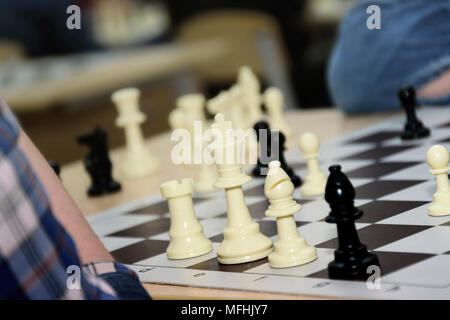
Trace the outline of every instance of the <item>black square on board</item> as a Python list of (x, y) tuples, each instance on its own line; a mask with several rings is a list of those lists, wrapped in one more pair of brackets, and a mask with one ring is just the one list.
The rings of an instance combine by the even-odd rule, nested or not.
[[(379, 260), (381, 268), (381, 275), (385, 276), (391, 273), (399, 270), (426, 259), (431, 257), (434, 255), (428, 254), (409, 253), (399, 252), (391, 252), (373, 251), (374, 254), (376, 254)], [(324, 269), (307, 276), (309, 278), (329, 279), (328, 274), (328, 269)]]
[(142, 238), (148, 238), (161, 233), (168, 232), (170, 228), (170, 218), (161, 218), (159, 219), (153, 220), (130, 228), (119, 231), (107, 236), (121, 237)]
[(111, 252), (112, 256), (119, 262), (126, 264), (132, 264), (140, 261), (160, 254), (165, 252), (169, 244), (169, 241), (153, 240), (144, 240), (134, 244), (115, 250)]
[(375, 146), (374, 148), (364, 151), (348, 156), (342, 159), (345, 160), (364, 159), (371, 160), (378, 160), (382, 158), (390, 156), (400, 152), (408, 150), (417, 146), (415, 145), (411, 145), (407, 146)]
[(188, 267), (186, 269), (204, 270), (213, 271), (232, 272), (236, 272), (241, 273), (248, 270), (256, 267), (265, 263), (268, 263), (268, 259), (266, 258), (246, 263), (236, 264), (231, 265), (223, 264), (219, 264), (217, 257), (213, 258)]
[(346, 173), (349, 178), (378, 178), (401, 170), (418, 164), (421, 162), (379, 162), (367, 166), (356, 169)]
[(399, 137), (400, 139), (401, 133), (400, 131), (380, 131), (366, 136), (349, 141), (347, 144), (362, 143), (379, 143), (392, 138)]
[(425, 182), (422, 180), (377, 180), (361, 186), (355, 188), (356, 194), (356, 199), (376, 199), (396, 192), (413, 186)]
[(363, 216), (356, 222), (365, 223), (374, 223), (394, 216), (421, 206), (426, 204), (429, 202), (421, 201), (388, 201), (380, 200), (378, 201), (374, 201), (363, 205), (358, 208), (364, 212)]
[[(373, 250), (375, 249), (391, 243), (407, 237), (430, 228), (430, 226), (404, 225), (375, 224), (373, 224), (357, 230), (361, 242), (366, 245), (369, 250)], [(319, 244), (315, 247), (324, 248), (330, 248), (334, 249), (338, 248), (338, 237)]]

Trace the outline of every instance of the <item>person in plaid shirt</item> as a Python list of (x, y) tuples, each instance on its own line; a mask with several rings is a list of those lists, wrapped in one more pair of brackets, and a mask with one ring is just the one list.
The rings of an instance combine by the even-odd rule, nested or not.
[(4, 102), (0, 100), (0, 299), (151, 299), (140, 283), (136, 274), (125, 266), (115, 261), (94, 233), (77, 207), (73, 202), (60, 181), (43, 157), (20, 127), (16, 119)]

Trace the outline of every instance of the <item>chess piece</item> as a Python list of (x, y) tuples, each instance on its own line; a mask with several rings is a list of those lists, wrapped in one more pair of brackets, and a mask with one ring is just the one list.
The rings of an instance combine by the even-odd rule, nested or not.
[(405, 111), (406, 112), (407, 120), (404, 127), (404, 131), (401, 137), (404, 140), (408, 140), (421, 138), (426, 137), (430, 135), (430, 130), (424, 126), (422, 122), (417, 118), (416, 111), (416, 99), (415, 90), (411, 87), (407, 87), (398, 91), (398, 96)]
[(236, 158), (237, 154), (236, 151), (242, 141), (239, 139), (234, 139), (231, 143), (227, 142), (226, 135), (232, 133), (233, 128), (230, 121), (225, 121), (224, 115), (219, 113), (215, 118), (215, 123), (211, 126), (221, 133), (220, 141), (214, 145), (217, 149), (212, 151), (214, 154), (219, 176), (214, 185), (215, 188), (225, 189), (225, 193), (227, 204), (227, 216), (228, 222), (226, 227), (223, 232), (224, 239), (217, 250), (218, 261), (223, 264), (238, 264), (258, 260), (268, 256), (273, 251), (272, 241), (267, 237), (260, 233), (258, 224), (252, 221), (249, 211), (245, 202), (242, 186), (252, 179), (244, 173)]
[(154, 172), (158, 165), (158, 161), (150, 152), (144, 140), (140, 126), (147, 118), (139, 109), (138, 101), (140, 93), (137, 88), (126, 88), (114, 92), (112, 96), (112, 100), (116, 105), (119, 115), (116, 121), (116, 126), (124, 128), (126, 139), (126, 154), (122, 164), (122, 173), (125, 178), (132, 179), (144, 177)]
[[(196, 192), (203, 193), (217, 191), (213, 186), (217, 176), (215, 166), (210, 164), (206, 164), (203, 158), (203, 150), (204, 152), (203, 143), (199, 147), (195, 142), (195, 136), (196, 132), (195, 128), (196, 122), (202, 122), (201, 131), (202, 137), (203, 139), (203, 132), (206, 128), (202, 127), (206, 122), (204, 109), (205, 105), (205, 97), (201, 94), (187, 94), (177, 99), (177, 109), (172, 112), (178, 112), (182, 115), (179, 116), (175, 114), (172, 118), (173, 127), (178, 126), (186, 129), (190, 132), (191, 140), (192, 154), (201, 154), (201, 164), (196, 165), (196, 174), (194, 182), (194, 188)], [(191, 163), (196, 163), (193, 158)]]
[(249, 128), (246, 119), (247, 119), (244, 108), (243, 104), (242, 89), (238, 84), (234, 84), (228, 91), (229, 95), (229, 99), (230, 119), (232, 122), (234, 128), (241, 129), (245, 130)]
[(206, 104), (207, 111), (211, 114), (216, 115), (220, 113), (224, 114), (225, 118), (228, 119), (230, 118), (229, 114), (229, 110), (230, 110), (228, 105), (229, 101), (229, 92), (224, 90), (214, 97), (208, 100)]
[(258, 79), (253, 72), (248, 66), (244, 66), (239, 69), (238, 76), (238, 83), (241, 88), (242, 92), (242, 98), (244, 105), (248, 112), (248, 123), (247, 127), (251, 128), (256, 122), (261, 120), (263, 115), (261, 107), (261, 103), (260, 84)]
[(121, 190), (121, 185), (112, 178), (112, 164), (108, 156), (107, 143), (107, 134), (101, 127), (95, 127), (93, 131), (81, 134), (77, 137), (77, 142), (80, 144), (89, 146), (89, 152), (84, 159), (84, 165), (91, 178), (92, 183), (88, 191), (88, 196), (95, 196), (115, 192)]
[(182, 111), (184, 121), (186, 122), (184, 127), (190, 131), (193, 137), (195, 121), (201, 121), (205, 122), (206, 120), (204, 110), (205, 103), (205, 99), (203, 95), (195, 93), (196, 94), (189, 94), (181, 96), (177, 100), (177, 109)]
[(299, 146), (303, 153), (303, 156), (307, 163), (308, 172), (303, 184), (300, 189), (300, 193), (304, 196), (315, 196), (324, 194), (325, 190), (326, 182), (327, 178), (320, 168), (318, 160), (320, 142), (317, 136), (311, 132), (307, 132), (302, 135), (299, 139)]
[(271, 159), (271, 133), (269, 125), (266, 121), (258, 121), (254, 126), (254, 131), (255, 129), (257, 139), (259, 143), (259, 151), (258, 156), (257, 163), (255, 167), (252, 171), (252, 175), (256, 177), (265, 177), (269, 169), (268, 164)]
[(340, 165), (334, 165), (329, 168), (330, 174), (327, 181), (325, 193), (325, 198), (331, 209), (330, 213), (326, 218), (326, 222), (337, 224), (337, 228), (339, 243), (339, 248), (334, 252), (335, 258), (328, 266), (329, 277), (332, 279), (353, 279), (366, 280), (369, 275), (367, 272), (368, 267), (374, 265), (379, 266), (379, 262), (376, 255), (368, 252), (366, 246), (360, 242), (354, 221), (362, 216), (363, 212), (354, 206), (355, 191), (351, 183), (341, 169)]
[(450, 171), (449, 160), (449, 152), (443, 145), (434, 145), (428, 149), (426, 156), (427, 162), (431, 166), (430, 173), (436, 176), (437, 190), (433, 196), (433, 202), (428, 208), (428, 212), (430, 216), (444, 216), (450, 214), (450, 187), (447, 173)]
[(215, 165), (213, 162), (212, 164), (206, 163), (206, 159), (204, 158), (203, 153), (205, 148), (204, 148), (203, 144), (200, 146), (196, 145), (194, 148), (196, 152), (201, 154), (201, 164), (196, 165), (197, 169), (194, 182), (194, 188), (196, 192), (201, 193), (205, 193), (214, 192), (218, 190), (213, 186), (217, 178), (217, 170)]
[(183, 179), (180, 184), (175, 180), (163, 183), (160, 187), (161, 195), (167, 199), (169, 208), (171, 225), (169, 230), (170, 242), (166, 252), (169, 259), (186, 259), (203, 255), (212, 251), (212, 242), (203, 235), (203, 228), (196, 218), (192, 199), (193, 185), (192, 179)]
[(286, 268), (309, 263), (317, 258), (316, 250), (314, 247), (307, 244), (306, 240), (299, 235), (294, 217), (295, 213), (301, 210), (301, 205), (294, 200), (292, 195), (294, 190), (294, 186), (286, 173), (280, 166), (280, 161), (272, 161), (268, 164), (270, 169), (267, 175), (265, 182), (264, 191), (265, 195), (270, 202), (270, 206), (265, 213), (267, 217), (273, 217), (277, 218), (278, 240), (274, 245), (274, 251), (268, 256), (269, 265), (274, 268)]
[(280, 161), (282, 169), (287, 173), (295, 187), (298, 187), (302, 185), (302, 179), (295, 172), (287, 163), (284, 156), (285, 148), (285, 137), (283, 133), (277, 130), (271, 130), (271, 136), (272, 142), (278, 150), (278, 155), (271, 155), (271, 159)]
[(271, 87), (266, 89), (263, 96), (264, 103), (267, 111), (269, 115), (269, 123), (271, 128), (274, 129), (280, 130), (286, 137), (290, 137), (292, 134), (292, 130), (291, 128), (284, 118), (283, 114), (284, 102), (284, 98), (281, 90), (275, 87)]
[(60, 165), (56, 162), (52, 160), (49, 160), (48, 163), (49, 165), (58, 177), (59, 177), (60, 173)]
[(205, 193), (217, 191), (215, 187), (214, 189), (214, 184), (217, 178), (217, 173), (215, 165), (210, 165), (202, 163), (197, 170), (196, 176), (194, 181), (195, 191), (201, 193)]

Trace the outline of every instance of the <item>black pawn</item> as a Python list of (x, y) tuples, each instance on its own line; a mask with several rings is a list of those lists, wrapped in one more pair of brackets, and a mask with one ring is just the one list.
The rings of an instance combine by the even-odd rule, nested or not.
[(56, 162), (52, 160), (49, 160), (48, 163), (58, 177), (59, 177), (60, 173), (60, 165)]
[(90, 132), (80, 134), (77, 138), (77, 143), (89, 146), (89, 151), (84, 160), (85, 167), (91, 178), (92, 184), (88, 190), (88, 196), (95, 196), (115, 192), (121, 190), (121, 185), (112, 178), (112, 164), (108, 156), (107, 141), (107, 133), (101, 127), (96, 127)]
[(327, 181), (325, 193), (325, 198), (331, 209), (331, 211), (326, 218), (326, 222), (331, 223), (336, 223), (337, 227), (339, 246), (335, 253), (335, 260), (328, 265), (329, 278), (334, 279), (365, 280), (372, 274), (367, 272), (367, 268), (372, 265), (380, 266), (376, 255), (368, 252), (366, 246), (360, 242), (354, 221), (362, 216), (363, 212), (354, 206), (355, 191), (351, 183), (345, 174), (341, 172), (341, 168), (338, 164), (329, 168), (330, 174)]
[(271, 130), (271, 135), (273, 138), (274, 145), (278, 147), (278, 159), (273, 159), (279, 161), (281, 165), (281, 168), (287, 173), (295, 187), (299, 187), (302, 183), (302, 179), (297, 175), (296, 175), (294, 170), (288, 165), (284, 157), (285, 145), (285, 138), (284, 134), (280, 131), (276, 130)]
[[(259, 149), (260, 151), (256, 165), (252, 172), (253, 176), (258, 177), (265, 177), (269, 169), (267, 164), (270, 162), (271, 150), (271, 140), (270, 129), (269, 124), (265, 121), (260, 121), (255, 124), (253, 128), (256, 132), (256, 136), (259, 144)], [(265, 139), (261, 137), (265, 135)]]
[(406, 113), (407, 119), (404, 127), (404, 131), (401, 137), (404, 140), (408, 140), (421, 138), (426, 137), (430, 135), (430, 130), (424, 126), (422, 122), (417, 118), (416, 111), (416, 97), (414, 88), (409, 86), (402, 89), (398, 92), (398, 96), (403, 107)]

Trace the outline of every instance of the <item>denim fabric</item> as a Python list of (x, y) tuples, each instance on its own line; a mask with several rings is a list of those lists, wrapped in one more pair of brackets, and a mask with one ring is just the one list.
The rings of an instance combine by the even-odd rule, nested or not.
[(117, 295), (119, 299), (124, 300), (151, 300), (150, 296), (139, 281), (137, 277), (132, 275), (128, 272), (117, 271), (117, 272), (106, 273), (99, 275), (106, 282), (115, 290)]
[(99, 46), (94, 41), (91, 32), (88, 13), (85, 9), (81, 11), (81, 30), (69, 30), (66, 26), (67, 19), (69, 16), (66, 11), (69, 6), (73, 4), (79, 4), (81, 1), (65, 0), (0, 0), (0, 38), (4, 38), (17, 41), (22, 44), (30, 56), (39, 56), (51, 54), (62, 54), (98, 50)]
[[(341, 24), (337, 41), (329, 62), (327, 75), (328, 85), (334, 103), (343, 110), (350, 113), (383, 111), (400, 108), (400, 104), (397, 98), (397, 90), (406, 85), (411, 85), (417, 89), (429, 82), (450, 68), (450, 0), (362, 0), (351, 9)], [(367, 28), (366, 21), (370, 14), (366, 13), (367, 7), (374, 4), (381, 8), (381, 29), (371, 30)], [(450, 95), (437, 99), (419, 100), (419, 103), (433, 105), (450, 105)]]

